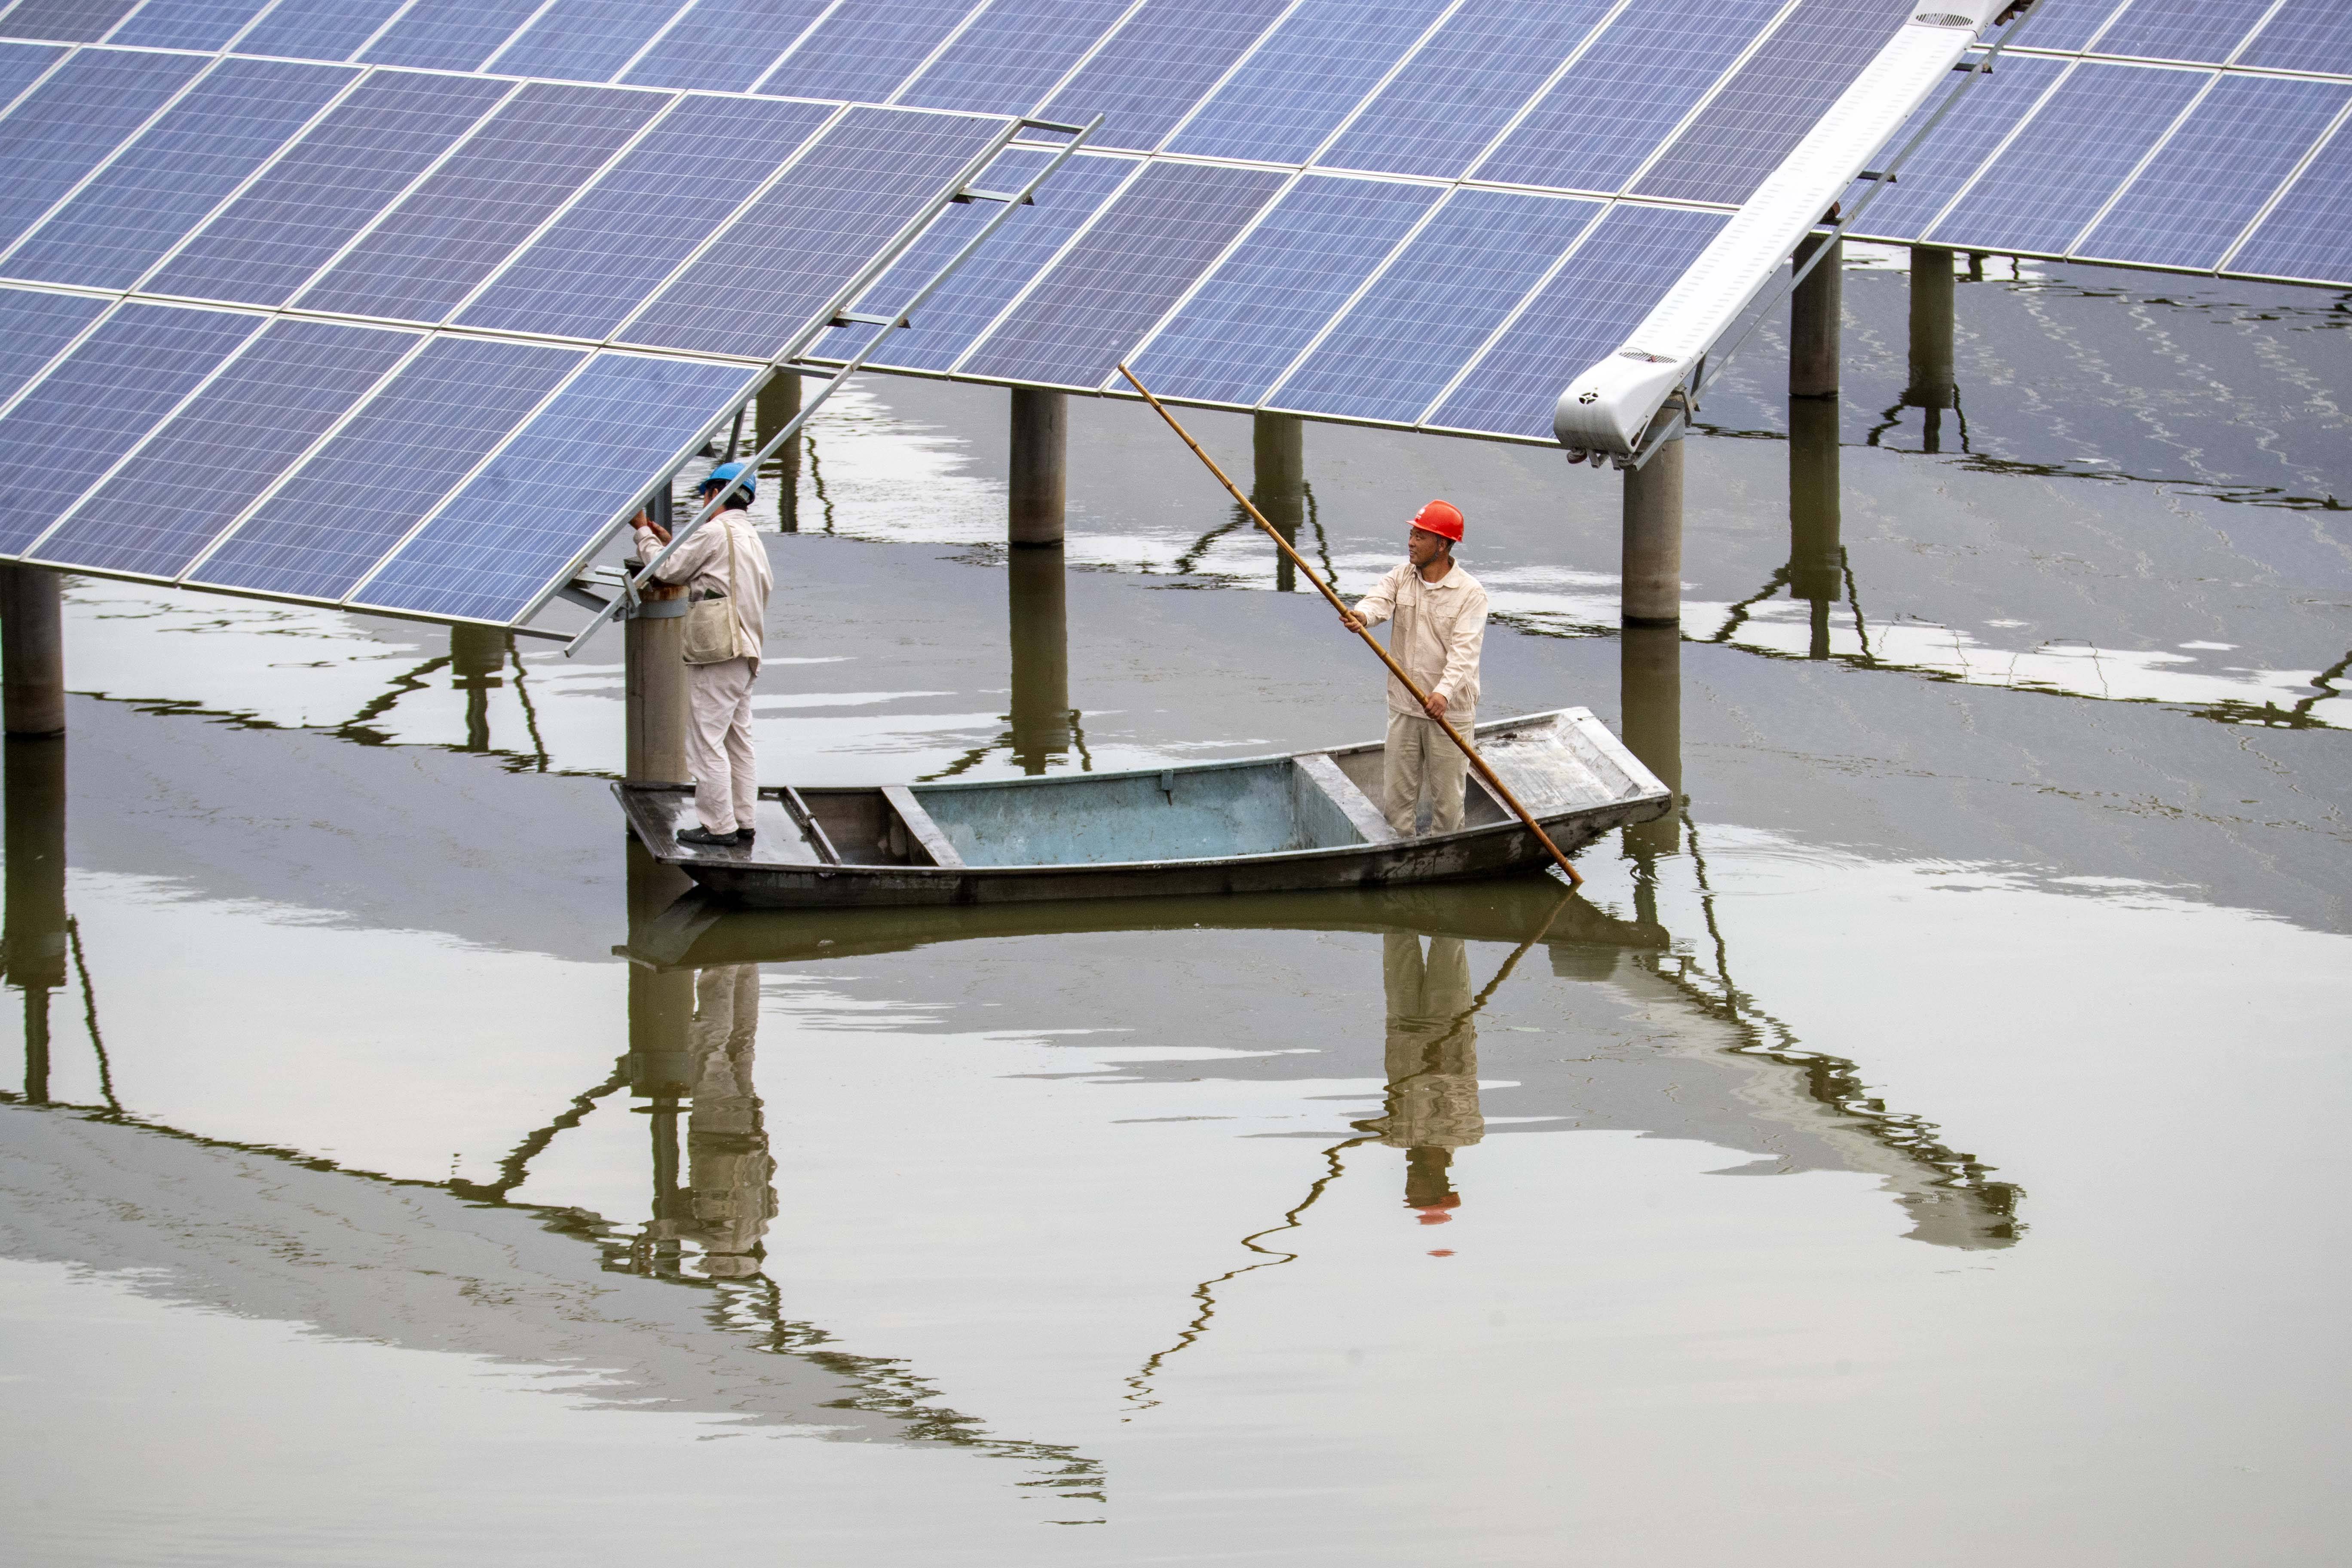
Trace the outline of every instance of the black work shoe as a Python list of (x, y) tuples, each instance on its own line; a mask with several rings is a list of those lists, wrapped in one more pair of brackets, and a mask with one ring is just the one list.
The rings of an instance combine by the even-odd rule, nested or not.
[(703, 847), (732, 847), (742, 841), (744, 835), (740, 831), (718, 834), (698, 826), (676, 834), (677, 841), (682, 845)]
[(755, 829), (748, 825), (736, 829), (735, 839), (739, 845), (747, 845), (752, 843), (756, 838)]

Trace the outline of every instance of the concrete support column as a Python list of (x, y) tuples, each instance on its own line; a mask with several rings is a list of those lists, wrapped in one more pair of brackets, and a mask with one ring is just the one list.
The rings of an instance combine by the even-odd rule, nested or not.
[(1010, 717), (1013, 758), (1026, 774), (1043, 774), (1053, 758), (1068, 753), (1073, 739), (1069, 694), (1066, 623), (1066, 580), (1062, 546), (1056, 545), (1012, 550), (1008, 568), (1011, 688)]
[(0, 564), (0, 719), (8, 736), (44, 736), (62, 733), (66, 727), (61, 629), (61, 577), (47, 568)]
[(1904, 403), (1923, 409), (1924, 448), (1931, 453), (1940, 450), (1940, 411), (1957, 406), (1954, 368), (1954, 315), (1955, 295), (1954, 252), (1939, 247), (1911, 247), (1911, 288), (1909, 326), (1909, 383)]
[(25, 1063), (23, 1090), (26, 1100), (42, 1104), (49, 1099), (49, 994), (67, 983), (68, 963), (65, 832), (66, 819), (66, 742), (62, 734), (43, 738), (9, 738), (5, 743), (5, 918), (0, 920), (0, 967), (23, 997)]
[[(755, 405), (755, 449), (761, 448), (799, 414), (803, 401), (803, 382), (798, 374), (779, 372), (758, 394)], [(797, 491), (802, 462), (803, 437), (797, 436), (773, 454), (763, 479), (775, 487), (778, 514), (782, 532), (798, 531)]]
[[(1254, 466), (1252, 501), (1287, 542), (1296, 545), (1306, 511), (1303, 440), (1304, 420), (1296, 416), (1259, 413), (1253, 417)], [(1277, 591), (1296, 592), (1296, 571), (1288, 557), (1276, 551)]]
[[(688, 701), (683, 651), (687, 589), (682, 585), (648, 584), (637, 612), (624, 621), (625, 750), (624, 777), (631, 782), (687, 783), (692, 778), (685, 754)], [(672, 495), (665, 489), (651, 507), (655, 521), (668, 528), (675, 523)], [(624, 564), (632, 574), (642, 569), (642, 563), (632, 558)]]
[(1679, 627), (1682, 549), (1684, 440), (1678, 437), (1663, 444), (1643, 467), (1623, 471), (1621, 617), (1624, 626)]
[(1621, 731), (1624, 743), (1674, 794), (1677, 808), (1664, 817), (1627, 827), (1628, 845), (1637, 855), (1672, 853), (1678, 847), (1681, 819), (1682, 766), (1680, 745), (1680, 632), (1678, 626), (1628, 625), (1621, 631)]
[(1008, 541), (1014, 547), (1062, 544), (1065, 537), (1066, 447), (1066, 398), (1062, 393), (1016, 387), (1012, 389), (1009, 490)]
[(1790, 397), (1834, 396), (1839, 392), (1842, 314), (1842, 240), (1821, 235), (1809, 235), (1799, 244), (1791, 268), (1801, 268), (1824, 247), (1828, 251), (1791, 292)]

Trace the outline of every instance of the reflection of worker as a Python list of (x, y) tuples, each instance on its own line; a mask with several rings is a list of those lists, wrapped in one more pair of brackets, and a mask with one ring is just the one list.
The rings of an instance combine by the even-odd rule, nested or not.
[(1424, 958), (1420, 936), (1408, 932), (1391, 932), (1384, 937), (1383, 976), (1388, 1017), (1385, 1062), (1388, 1082), (1384, 1116), (1360, 1125), (1380, 1134), (1382, 1144), (1407, 1150), (1406, 1205), (1420, 1211), (1423, 1225), (1444, 1223), (1461, 1201), (1449, 1184), (1453, 1150), (1479, 1142), (1485, 1127), (1479, 1106), (1474, 1006), (1465, 945), (1459, 938), (1432, 937)]
[[(705, 644), (689, 616), (688, 658), (691, 723), (688, 734), (688, 759), (695, 776), (698, 826), (677, 835), (680, 843), (709, 846), (749, 843), (753, 836), (757, 778), (751, 729), (751, 695), (761, 660), (771, 577), (765, 549), (752, 529), (746, 508), (756, 489), (756, 477), (743, 462), (718, 466), (697, 489), (700, 500), (737, 480), (722, 505), (654, 574), (662, 582), (688, 584), (691, 600), (729, 599), (735, 614), (721, 620), (717, 639)], [(668, 531), (640, 512), (635, 531), (640, 558), (649, 560), (669, 539)]]
[(688, 1187), (677, 1235), (702, 1248), (702, 1271), (712, 1278), (740, 1278), (758, 1272), (761, 1239), (776, 1210), (773, 1169), (752, 1077), (759, 997), (759, 967), (749, 963), (706, 969), (696, 975), (696, 1013), (688, 1036), (694, 1076), (688, 1127)]
[(1475, 721), (1479, 661), (1489, 600), (1482, 585), (1454, 560), (1453, 548), (1464, 536), (1464, 516), (1451, 503), (1433, 500), (1412, 521), (1408, 539), (1408, 560), (1392, 570), (1341, 619), (1353, 630), (1394, 617), (1390, 644), (1392, 657), (1429, 697), (1425, 710), (1393, 676), (1389, 684), (1383, 810), (1391, 827), (1402, 836), (1416, 833), (1420, 800), (1426, 795), (1431, 803), (1431, 830), (1441, 834), (1460, 828), (1464, 816), (1466, 759), (1433, 720), (1445, 719), (1466, 739)]

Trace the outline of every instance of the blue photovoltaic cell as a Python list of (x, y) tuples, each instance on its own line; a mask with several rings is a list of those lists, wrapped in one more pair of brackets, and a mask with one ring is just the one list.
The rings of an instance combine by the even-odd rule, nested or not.
[(1707, 105), (1638, 187), (1647, 195), (1738, 205), (1776, 168), (1909, 16), (1913, 0), (1805, 0)]
[(1107, 118), (1089, 145), (1142, 150), (1153, 149), (1282, 13), (1284, 0), (1150, 0), (1082, 67), (1043, 112), (1045, 117), (1078, 124), (1099, 112)]
[(1140, 354), (1136, 372), (1159, 395), (1201, 401), (1252, 405), (1444, 192), (1439, 186), (1316, 176), (1290, 190)]
[(1463, 174), (1607, 12), (1607, 0), (1466, 0), (1319, 161), (1328, 165), (1453, 178)]
[(766, 74), (772, 64), (825, 10), (825, 0), (698, 0), (622, 79), (628, 83), (725, 91), (747, 91)]
[(1614, 193), (1620, 190), (1755, 36), (1780, 9), (1780, 0), (1633, 0), (1475, 173), (1482, 180)]
[(231, 58), (211, 72), (35, 232), (0, 267), (10, 276), (91, 287), (128, 289), (356, 75), (350, 67)]
[(2079, 256), (2121, 259), (2141, 265), (2211, 268), (2352, 96), (2352, 86), (2258, 77), (2224, 76), (2091, 233), (2075, 247)]
[(1574, 240), (1603, 210), (1603, 203), (1475, 190), (1459, 190), (1300, 367), (1265, 399), (1269, 407), (1411, 424)]
[[(2028, 24), (2016, 37), (2016, 47), (2055, 49), (2080, 49), (2086, 46), (2126, 0), (2038, 0)], [(2000, 37), (2003, 29), (1996, 29), (1986, 35), (1988, 40)]]
[(1617, 348), (1686, 270), (1727, 220), (1724, 215), (1636, 205), (1617, 205), (1426, 422), (1433, 427), (1496, 432), (1541, 438), (1553, 436), (1553, 412), (1560, 393), (1573, 378)]
[(769, 358), (777, 353), (966, 166), (1005, 132), (1004, 121), (876, 109), (852, 110), (657, 298), (616, 334), (623, 341), (655, 347)]
[(484, 68), (507, 74), (595, 81), (606, 81), (631, 60), (680, 8), (678, 0), (558, 0)]
[(342, 61), (364, 44), (399, 10), (402, 0), (283, 0), (237, 44), (240, 53)]
[(2228, 265), (2232, 272), (2325, 282), (2352, 288), (2352, 129), (2340, 129)]
[(1304, 163), (1413, 45), (1444, 9), (1444, 0), (1304, 0), (1169, 144), (1171, 151), (1272, 162)]
[(10, 243), (99, 163), (209, 61), (200, 57), (89, 49), (68, 60), (0, 120), (0, 244)]
[(500, 451), (433, 521), (353, 596), (356, 603), (384, 608), (505, 623), (522, 616), (572, 566), (724, 410), (739, 405), (756, 373), (744, 367), (608, 354), (599, 357)]
[[(1994, 73), (1969, 78), (1958, 105), (1901, 167), (1896, 184), (1877, 189), (1874, 200), (1855, 216), (1855, 234), (1906, 240), (1916, 238), (1993, 152), (2002, 139), (2024, 119), (2065, 68), (2063, 61), (2005, 54)], [(1882, 164), (1894, 159), (1945, 100), (1948, 88), (1933, 93), (1878, 155)]]
[(88, 298), (0, 289), (0, 403), (12, 396), (104, 310), (106, 302)]
[(2287, 0), (2286, 5), (2265, 26), (2236, 64), (2251, 66), (2352, 74), (2352, 8), (2340, 0)]
[(199, 584), (330, 600), (341, 599), (529, 415), (584, 356), (583, 351), (441, 337), (406, 366), (190, 576)]
[(760, 86), (759, 91), (779, 95), (874, 102), (885, 101), (921, 65), (972, 8), (977, 0), (863, 0), (862, 4), (846, 5), (815, 27)]
[(509, 266), (458, 319), (465, 325), (594, 340), (607, 337), (830, 115), (826, 107), (765, 100), (688, 97)]
[(36, 557), (45, 562), (174, 578), (419, 340), (411, 334), (319, 322), (276, 321), (142, 446), (105, 486), (37, 548)]
[(961, 368), (971, 375), (1092, 388), (1112, 374), (1117, 363), (1279, 189), (1284, 176), (1268, 172), (1209, 165), (1157, 164), (1126, 190)]
[(439, 321), (456, 307), (670, 100), (664, 94), (583, 85), (533, 84), (518, 94), (299, 300), (305, 309), (405, 320)]
[(94, 43), (111, 30), (131, 10), (137, 0), (22, 0), (0, 24), (12, 37), (69, 43)]
[(212, 221), (145, 286), (153, 292), (275, 305), (282, 303), (432, 163), (510, 91), (513, 84), (476, 77), (381, 73), (365, 81)]
[(0, 43), (0, 111), (4, 111), (67, 51), (63, 47)]
[(973, 25), (961, 33), (896, 101), (908, 105), (988, 113), (1026, 114), (1129, 7), (1129, 0), (995, 0)]
[[(915, 314), (912, 328), (895, 331), (873, 363), (942, 372), (957, 362), (1024, 287), (1139, 165), (1133, 162), (1080, 155), (1068, 162), (1038, 190), (1034, 205), (1020, 211)], [(856, 307), (877, 314), (898, 307), (986, 222), (993, 208), (976, 204), (951, 207)], [(1027, 180), (1045, 161), (1040, 154), (1007, 151), (982, 178), (988, 188), (1003, 189)], [(826, 333), (812, 347), (811, 358), (846, 359), (863, 344), (870, 328), (847, 328)]]
[(496, 53), (537, 8), (538, 0), (415, 0), (415, 4), (360, 57), (363, 62), (452, 70), (475, 70)]
[(0, 422), (0, 483), (11, 502), (0, 514), (0, 554), (17, 555), (79, 496), (76, 478), (88, 472), (93, 453), (115, 452), (160, 419), (262, 322), (257, 316), (133, 304), (121, 309), (55, 367)]
[(2078, 233), (2209, 78), (2201, 73), (2119, 66), (2079, 66), (1955, 209), (1937, 225), (1932, 238), (1963, 248), (2063, 255)]
[(2138, 0), (2095, 42), (2095, 50), (2101, 55), (2216, 62), (2228, 58), (2270, 7), (2273, 0)]
[(191, 49), (209, 52), (224, 47), (261, 12), (267, 0), (148, 0), (115, 31), (110, 41), (118, 46)]

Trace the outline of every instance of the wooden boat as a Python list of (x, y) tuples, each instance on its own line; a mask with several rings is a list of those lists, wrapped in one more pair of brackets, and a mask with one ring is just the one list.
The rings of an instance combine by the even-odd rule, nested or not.
[[(753, 843), (711, 848), (679, 845), (676, 834), (695, 822), (688, 786), (629, 783), (614, 786), (633, 831), (649, 852), (725, 901), (764, 908), (965, 905), (1067, 900), (1375, 888), (1475, 878), (1538, 867), (1549, 859), (1532, 835), (1471, 774), (1461, 830), (1405, 837), (1392, 833), (1371, 798), (1381, 786), (1382, 746), (1374, 743), (1336, 750), (1129, 772), (859, 788), (761, 789)], [(1496, 772), (1568, 853), (1616, 827), (1665, 815), (1672, 794), (1586, 710), (1580, 707), (1478, 724), (1475, 743)]]

